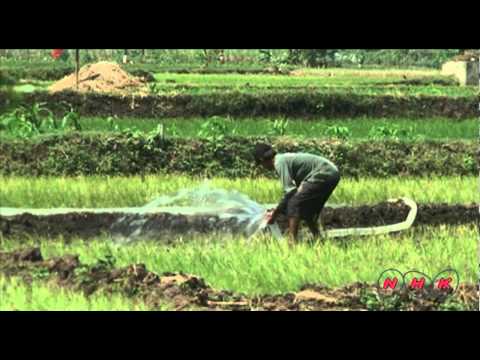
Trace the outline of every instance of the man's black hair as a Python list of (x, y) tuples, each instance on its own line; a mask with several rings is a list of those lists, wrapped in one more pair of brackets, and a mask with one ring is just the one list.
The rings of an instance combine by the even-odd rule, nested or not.
[(255, 153), (254, 155), (256, 163), (259, 164), (265, 160), (270, 159), (274, 157), (276, 153), (270, 145), (262, 143), (257, 143), (255, 146)]

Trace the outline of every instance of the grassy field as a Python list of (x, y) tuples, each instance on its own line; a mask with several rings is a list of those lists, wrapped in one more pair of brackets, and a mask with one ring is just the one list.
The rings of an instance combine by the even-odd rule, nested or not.
[[(110, 295), (94, 294), (88, 297), (81, 293), (46, 284), (40, 281), (33, 281), (30, 285), (17, 278), (6, 278), (0, 275), (0, 311), (109, 311), (148, 310), (142, 302), (135, 302), (119, 295)], [(169, 310), (170, 306), (166, 305), (160, 310)]]
[[(299, 69), (292, 72), (288, 75), (250, 74), (183, 74), (163, 72), (154, 74), (156, 82), (148, 84), (153, 93), (163, 94), (172, 94), (183, 93), (190, 94), (224, 92), (229, 91), (269, 94), (280, 91), (293, 91), (302, 90), (333, 94), (338, 93), (345, 93), (363, 95), (373, 95), (414, 96), (420, 95), (441, 96), (474, 96), (479, 94), (477, 86), (458, 87), (452, 78), (442, 76), (438, 70), (367, 70), (330, 68), (332, 69)], [(54, 81), (23, 80), (14, 87), (16, 91), (22, 93), (37, 91), (45, 91)]]
[[(467, 139), (475, 141), (478, 137), (478, 119), (455, 120), (444, 118), (434, 118), (421, 120), (404, 118), (381, 118), (377, 119), (367, 118), (336, 119), (322, 118), (308, 120), (294, 119), (252, 118), (240, 119), (236, 118), (214, 117), (213, 121), (222, 122), (225, 135), (246, 136), (256, 136), (260, 134), (284, 135), (301, 138), (331, 138), (334, 134), (335, 128), (346, 127), (349, 134), (345, 136), (349, 139), (367, 139), (382, 136), (382, 129), (387, 129), (391, 132), (383, 136), (387, 137), (391, 134), (400, 139), (410, 140), (414, 139), (455, 140)], [(146, 132), (154, 130), (159, 124), (163, 124), (166, 136), (183, 137), (201, 137), (202, 125), (210, 119), (198, 118), (145, 119), (131, 118), (120, 118), (112, 120), (119, 130), (132, 129), (138, 129)], [(79, 120), (84, 131), (94, 131), (105, 132), (112, 131), (112, 127), (105, 118), (97, 117), (86, 117)], [(278, 124), (282, 122), (288, 124), (282, 129)]]
[[(0, 204), (4, 207), (34, 207), (38, 208), (61, 207), (114, 207), (141, 206), (161, 195), (172, 194), (178, 190), (202, 185), (205, 179), (182, 176), (146, 176), (143, 180), (140, 176), (130, 177), (104, 177), (92, 176), (71, 178), (53, 177), (34, 178), (20, 177), (0, 177)], [(328, 203), (349, 205), (372, 204), (393, 198), (408, 196), (419, 203), (452, 203), (469, 204), (478, 202), (478, 179), (473, 177), (409, 178), (394, 177), (385, 179), (342, 179)], [(237, 179), (215, 178), (209, 181), (209, 186), (240, 191), (259, 203), (276, 203), (283, 196), (280, 182), (275, 179)]]
[[(91, 264), (107, 256), (113, 256), (118, 267), (136, 263), (144, 263), (148, 269), (157, 273), (170, 272), (184, 272), (202, 277), (214, 288), (231, 290), (249, 295), (295, 291), (301, 286), (307, 283), (319, 283), (335, 287), (358, 281), (375, 283), (382, 271), (393, 267), (403, 271), (416, 269), (432, 276), (447, 268), (455, 268), (459, 273), (461, 282), (475, 283), (478, 279), (477, 242), (478, 233), (474, 225), (469, 226), (416, 228), (396, 235), (383, 235), (374, 237), (353, 239), (348, 242), (331, 240), (313, 245), (300, 244), (290, 249), (286, 244), (259, 237), (248, 243), (240, 238), (198, 238), (193, 242), (186, 242), (172, 247), (146, 241), (126, 246), (116, 244), (104, 238), (86, 242), (79, 239), (67, 244), (59, 239), (58, 241), (37, 239), (33, 240), (22, 240), (22, 246), (40, 245), (44, 257), (58, 256), (70, 253), (79, 254), (81, 262)], [(18, 241), (2, 239), (0, 247), (5, 251), (18, 248)]]
[(232, 87), (243, 86), (248, 83), (252, 86), (282, 87), (339, 85), (344, 86), (385, 84), (414, 79), (426, 82), (435, 80), (447, 82), (452, 80), (449, 77), (441, 76), (440, 72), (434, 70), (416, 71), (412, 70), (384, 71), (331, 68), (327, 69), (301, 69), (295, 70), (288, 75), (244, 74), (180, 74), (158, 73), (154, 75), (155, 79), (160, 83), (165, 83), (173, 85), (178, 84), (187, 84), (208, 87), (220, 85)]
[[(352, 86), (346, 85), (321, 85), (301, 83), (297, 85), (253, 85), (244, 79), (242, 84), (235, 85), (235, 81), (231, 84), (222, 82), (218, 84), (163, 83), (161, 82), (154, 83), (154, 89), (151, 84), (149, 88), (152, 95), (205, 94), (225, 93), (226, 92), (261, 94), (265, 96), (269, 96), (284, 92), (300, 91), (329, 94), (333, 95), (338, 94), (345, 94), (375, 96), (395, 96), (399, 97), (416, 96), (434, 96), (465, 97), (478, 96), (479, 92), (478, 87), (472, 86), (461, 87), (457, 86), (417, 85), (356, 85)], [(14, 90), (19, 93), (29, 93), (37, 91), (48, 91), (48, 83), (35, 85), (31, 84), (14, 85)], [(225, 78), (228, 75), (220, 75)], [(267, 76), (265, 75), (254, 75), (257, 76)]]
[[(217, 127), (222, 134), (228, 136), (256, 136), (260, 134), (275, 136), (287, 136), (301, 139), (342, 137), (349, 140), (360, 140), (369, 139), (380, 140), (394, 137), (400, 140), (415, 141), (421, 141), (425, 139), (446, 141), (451, 140), (476, 140), (478, 136), (478, 119), (453, 120), (446, 118), (417, 119), (401, 118), (363, 118), (339, 119), (321, 118), (306, 120), (291, 118), (244, 118), (222, 117), (167, 118), (163, 119), (153, 118), (112, 118), (111, 122), (105, 117), (82, 117), (78, 120), (83, 132), (115, 132), (129, 130), (137, 130), (145, 132), (154, 131), (161, 123), (164, 128), (165, 135), (169, 137), (194, 138), (206, 137), (204, 127)], [(59, 129), (47, 128), (42, 130), (46, 134), (73, 131), (73, 129)], [(6, 131), (0, 131), (0, 138), (17, 138), (16, 132)], [(221, 128), (216, 125), (221, 123)]]

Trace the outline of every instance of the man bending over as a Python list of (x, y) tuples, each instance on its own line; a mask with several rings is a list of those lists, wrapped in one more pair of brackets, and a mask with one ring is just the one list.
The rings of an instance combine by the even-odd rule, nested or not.
[(340, 179), (340, 175), (337, 167), (327, 159), (316, 155), (305, 153), (291, 153), (277, 154), (269, 144), (256, 144), (254, 157), (257, 165), (261, 165), (269, 170), (275, 170), (279, 176), (284, 190), (284, 196), (277, 207), (267, 213), (270, 224), (274, 222), (279, 214), (286, 214), (288, 218), (289, 240), (291, 244), (297, 240), (298, 231), (300, 220), (304, 220), (315, 239), (320, 234), (318, 223), (320, 214), (326, 202), (336, 187)]

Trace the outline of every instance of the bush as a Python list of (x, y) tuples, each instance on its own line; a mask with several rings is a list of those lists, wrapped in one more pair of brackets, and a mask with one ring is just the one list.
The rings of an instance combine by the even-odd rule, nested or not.
[(75, 130), (81, 131), (78, 114), (71, 109), (64, 114), (59, 122), (57, 120), (51, 111), (45, 107), (45, 103), (36, 103), (29, 107), (21, 106), (0, 116), (0, 132), (5, 132), (11, 135), (22, 138), (27, 138), (47, 132), (57, 131), (62, 131), (71, 127)]
[(247, 138), (224, 137), (221, 141), (164, 138), (159, 130), (148, 134), (132, 131), (125, 132), (113, 135), (105, 134), (98, 135), (75, 133), (47, 136), (33, 140), (5, 140), (0, 143), (0, 174), (29, 176), (52, 175), (57, 176), (70, 175), (129, 175), (155, 173), (180, 173), (197, 176), (247, 177), (261, 175), (271, 177), (275, 175), (255, 167), (253, 159), (253, 149), (256, 142), (272, 143), (278, 152), (305, 152), (317, 154), (327, 157), (337, 164), (343, 176), (352, 177), (372, 176), (376, 177), (395, 176), (444, 176), (477, 175), (479, 166), (475, 160), (476, 144), (459, 142), (443, 143), (434, 142), (414, 143), (391, 140), (379, 142), (368, 141), (352, 143), (343, 141), (293, 140), (286, 138), (271, 138), (267, 137)]

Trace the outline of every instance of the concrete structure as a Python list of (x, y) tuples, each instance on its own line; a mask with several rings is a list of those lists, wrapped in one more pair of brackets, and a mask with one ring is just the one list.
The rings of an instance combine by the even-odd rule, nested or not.
[(478, 58), (473, 61), (450, 61), (443, 64), (442, 69), (442, 75), (453, 75), (459, 82), (461, 86), (470, 85), (474, 85), (479, 86), (479, 72), (480, 66)]

